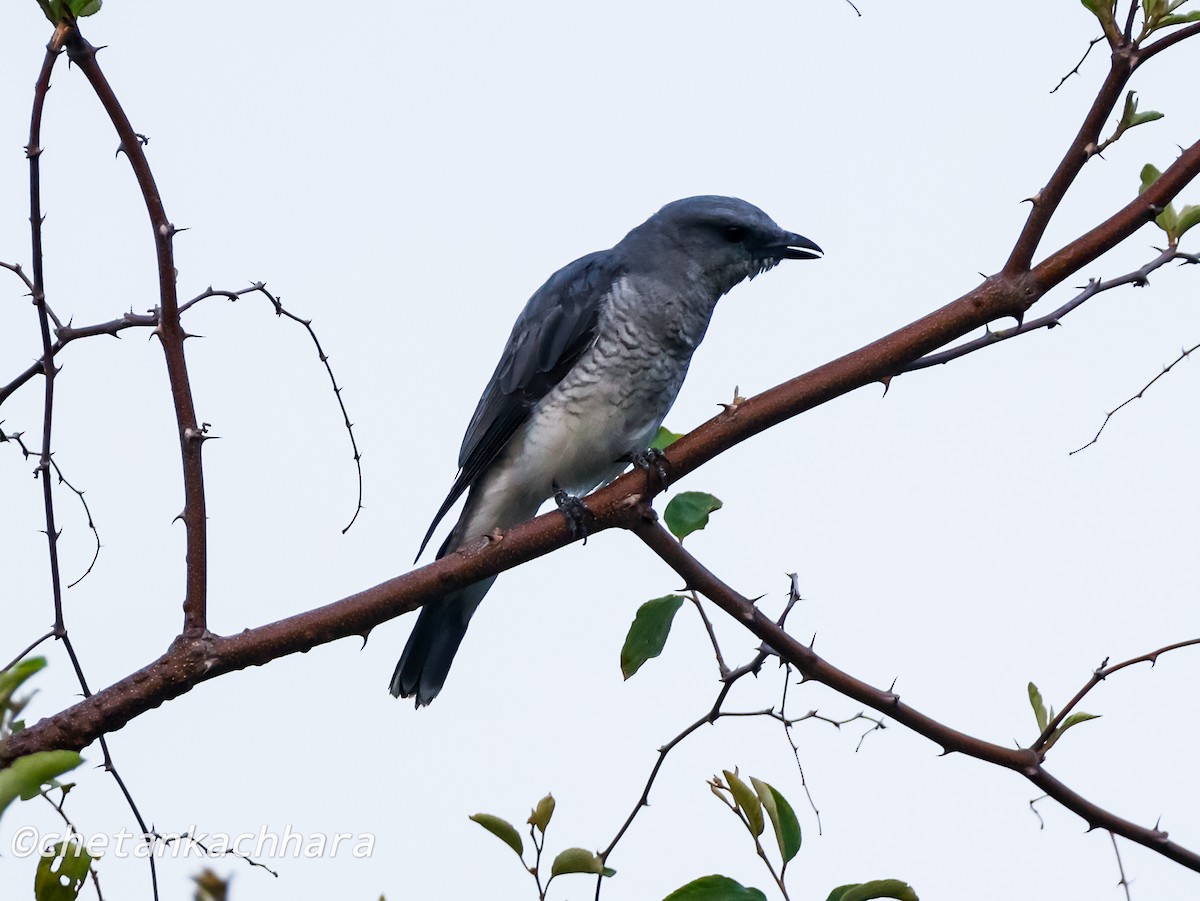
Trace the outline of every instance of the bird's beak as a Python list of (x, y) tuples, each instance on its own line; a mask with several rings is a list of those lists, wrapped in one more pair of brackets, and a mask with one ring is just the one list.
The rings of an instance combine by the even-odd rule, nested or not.
[(816, 243), (798, 234), (785, 232), (782, 240), (774, 249), (781, 259), (797, 259), (801, 260), (822, 258), (823, 251)]

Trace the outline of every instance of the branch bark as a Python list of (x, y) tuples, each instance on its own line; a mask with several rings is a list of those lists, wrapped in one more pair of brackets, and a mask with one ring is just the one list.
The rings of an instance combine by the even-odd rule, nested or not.
[(202, 457), (205, 430), (197, 422), (184, 349), (185, 333), (180, 322), (172, 239), (178, 230), (169, 220), (143, 148), (144, 139), (137, 134), (97, 62), (97, 48), (90, 44), (75, 27), (69, 31), (65, 44), (70, 59), (83, 72), (108, 115), (120, 139), (120, 149), (130, 162), (152, 226), (158, 273), (161, 313), (156, 332), (163, 348), (177, 423), (182, 461), (185, 505), (180, 515), (186, 530), (186, 581), (183, 632), (184, 636), (196, 636), (206, 632), (207, 553), (207, 529)]

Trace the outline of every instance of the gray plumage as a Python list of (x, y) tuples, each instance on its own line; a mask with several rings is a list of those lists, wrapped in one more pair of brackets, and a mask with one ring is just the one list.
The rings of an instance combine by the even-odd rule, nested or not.
[[(558, 487), (579, 496), (616, 477), (625, 469), (631, 454), (645, 451), (675, 400), (719, 298), (735, 286), (786, 259), (811, 259), (822, 253), (813, 241), (783, 230), (759, 208), (733, 197), (701, 196), (671, 202), (609, 250), (586, 255), (555, 273), (531, 298), (520, 315), (466, 431), (458, 461), (460, 472), (421, 544), (418, 559), (440, 521), (464, 492), (469, 496), (460, 517), (438, 551), (439, 559), (496, 528), (506, 529), (533, 516)], [(473, 613), (494, 581), (492, 577), (425, 603), (392, 678), (391, 693), (427, 705), (438, 694)]]

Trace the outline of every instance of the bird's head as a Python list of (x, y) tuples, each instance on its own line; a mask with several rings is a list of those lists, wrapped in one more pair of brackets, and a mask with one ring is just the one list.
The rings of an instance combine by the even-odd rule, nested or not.
[(751, 278), (787, 259), (817, 259), (823, 254), (820, 247), (808, 238), (784, 230), (759, 208), (738, 198), (710, 195), (685, 198), (669, 203), (648, 220), (629, 233), (621, 243), (632, 256), (651, 269), (673, 264), (686, 266), (689, 276), (707, 282), (721, 295), (744, 279)]

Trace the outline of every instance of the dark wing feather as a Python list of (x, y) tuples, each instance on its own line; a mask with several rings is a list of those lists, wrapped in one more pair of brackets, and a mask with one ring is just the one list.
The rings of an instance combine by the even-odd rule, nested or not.
[(459, 456), (460, 472), (422, 541), (418, 556), (423, 552), (439, 522), (468, 487), (485, 471), (527, 418), (532, 408), (561, 380), (595, 338), (602, 300), (620, 274), (607, 251), (584, 256), (555, 273), (530, 299), (516, 321), (498, 365), (479, 402), (464, 437)]

